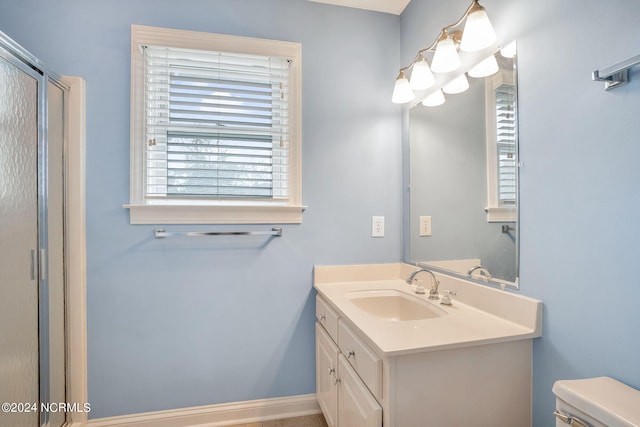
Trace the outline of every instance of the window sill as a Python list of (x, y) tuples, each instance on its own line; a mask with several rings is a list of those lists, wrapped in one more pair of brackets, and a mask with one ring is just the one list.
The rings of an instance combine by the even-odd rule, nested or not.
[(123, 207), (130, 210), (130, 224), (137, 224), (298, 224), (302, 222), (302, 213), (306, 207), (302, 206), (204, 206), (164, 205), (124, 205)]
[(484, 209), (487, 213), (487, 222), (517, 222), (517, 208), (506, 208), (492, 207), (488, 207)]

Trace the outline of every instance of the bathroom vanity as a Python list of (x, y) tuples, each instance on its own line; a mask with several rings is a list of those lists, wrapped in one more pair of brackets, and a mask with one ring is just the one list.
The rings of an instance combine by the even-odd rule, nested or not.
[[(347, 266), (316, 266), (314, 270), (314, 286), (318, 292), (316, 303), (316, 376), (318, 401), (330, 427), (449, 427), (470, 426), (515, 427), (531, 425), (532, 339), (541, 335), (541, 302), (512, 293), (439, 274), (440, 290), (453, 291), (452, 305), (444, 305), (417, 294), (405, 279), (418, 268), (405, 264), (382, 264)], [(428, 276), (422, 275), (425, 287), (429, 289)]]

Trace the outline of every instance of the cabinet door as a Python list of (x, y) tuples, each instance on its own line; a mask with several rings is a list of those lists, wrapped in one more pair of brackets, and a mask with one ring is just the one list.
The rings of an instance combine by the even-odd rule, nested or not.
[(344, 357), (339, 357), (338, 365), (338, 370), (340, 381), (339, 406), (339, 426), (350, 427), (382, 427), (382, 409)]
[(316, 380), (317, 398), (327, 423), (329, 427), (337, 427), (338, 398), (337, 373), (338, 348), (324, 330), (320, 324), (316, 323)]

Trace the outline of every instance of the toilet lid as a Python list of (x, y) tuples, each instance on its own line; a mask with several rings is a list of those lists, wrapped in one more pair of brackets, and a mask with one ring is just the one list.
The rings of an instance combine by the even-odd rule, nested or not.
[(611, 427), (640, 427), (640, 391), (639, 391), (608, 377), (600, 377), (580, 380), (566, 380), (556, 381), (553, 387), (553, 392), (557, 397), (584, 413)]

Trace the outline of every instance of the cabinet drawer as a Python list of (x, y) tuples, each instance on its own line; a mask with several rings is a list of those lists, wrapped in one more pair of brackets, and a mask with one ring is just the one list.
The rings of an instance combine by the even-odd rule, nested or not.
[(373, 350), (366, 344), (341, 320), (338, 324), (338, 345), (344, 356), (362, 379), (373, 395), (379, 399), (382, 399), (382, 359), (377, 356)]
[(337, 343), (338, 329), (338, 313), (332, 309), (326, 301), (319, 296), (316, 296), (316, 318), (319, 323), (323, 326), (333, 340)]

